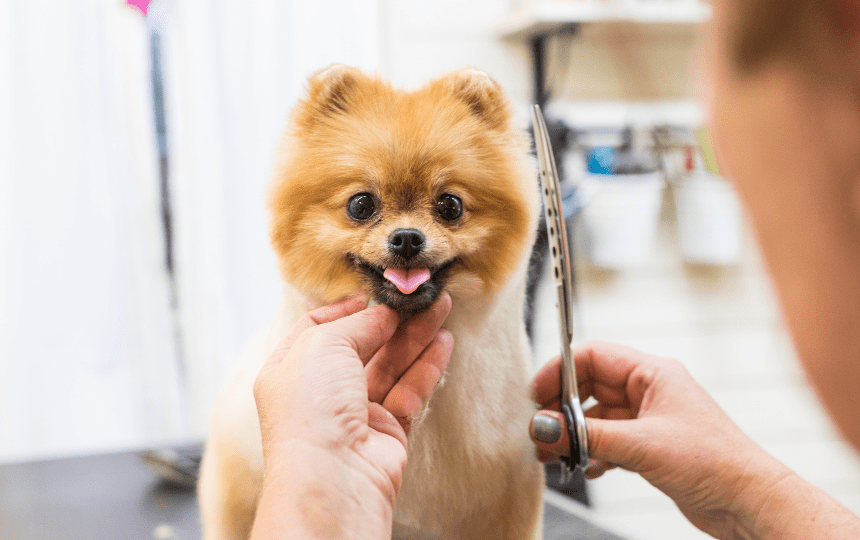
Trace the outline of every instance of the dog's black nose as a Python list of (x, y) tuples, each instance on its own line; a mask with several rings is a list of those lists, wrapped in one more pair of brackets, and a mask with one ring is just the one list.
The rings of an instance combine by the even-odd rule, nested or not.
[(407, 260), (419, 255), (425, 246), (425, 237), (422, 232), (416, 229), (407, 229), (399, 228), (394, 231), (389, 238), (389, 250), (393, 253)]

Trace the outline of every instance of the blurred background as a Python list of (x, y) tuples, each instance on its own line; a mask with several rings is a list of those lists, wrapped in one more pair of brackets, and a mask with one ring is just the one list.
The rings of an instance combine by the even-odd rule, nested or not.
[[(530, 103), (544, 104), (564, 176), (565, 208), (574, 238), (578, 316), (575, 340), (605, 339), (680, 359), (749, 435), (803, 476), (860, 513), (860, 462), (835, 431), (803, 378), (754, 241), (730, 184), (720, 175), (701, 127), (707, 122), (701, 99), (707, 88), (697, 42), (711, 8), (695, 0), (156, 0), (149, 4), (142, 0), (0, 0), (0, 464), (200, 442), (205, 437), (209, 410), (224, 373), (250, 336), (263, 327), (280, 304), (280, 284), (267, 238), (264, 198), (275, 144), (310, 73), (338, 61), (390, 78), (396, 86), (414, 87), (446, 71), (472, 65), (490, 73), (515, 101), (525, 126)], [(633, 475), (617, 471), (589, 484), (590, 518), (630, 539), (705, 537), (686, 522), (670, 500)], [(535, 280), (532, 305), (535, 365), (548, 361), (559, 349), (553, 292)]]

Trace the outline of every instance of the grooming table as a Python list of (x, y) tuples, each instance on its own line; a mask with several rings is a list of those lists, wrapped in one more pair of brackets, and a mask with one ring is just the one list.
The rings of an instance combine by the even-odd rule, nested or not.
[[(194, 490), (164, 481), (143, 462), (138, 452), (122, 452), (52, 460), (0, 465), (0, 540), (196, 540), (200, 538), (198, 510)], [(584, 506), (556, 492), (548, 491), (545, 506), (545, 540), (624, 540), (588, 522)]]

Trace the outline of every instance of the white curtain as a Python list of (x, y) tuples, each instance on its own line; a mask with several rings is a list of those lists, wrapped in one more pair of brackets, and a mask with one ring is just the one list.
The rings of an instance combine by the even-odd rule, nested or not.
[(226, 371), (250, 336), (266, 324), (281, 301), (281, 287), (267, 237), (264, 191), (269, 180), (274, 146), (309, 74), (335, 61), (386, 74), (384, 0), (155, 0), (148, 19), (162, 31), (178, 312), (171, 311), (170, 281), (166, 272), (150, 74), (149, 35), (143, 16), (120, 0), (0, 0), (0, 461), (154, 445), (198, 439), (205, 434), (211, 403)]
[(240, 352), (246, 340), (268, 323), (281, 301), (281, 287), (274, 256), (269, 247), (264, 192), (269, 181), (274, 147), (285, 125), (288, 110), (299, 97), (309, 74), (334, 62), (353, 64), (373, 72), (383, 70), (383, 13), (380, 0), (364, 1), (338, 0), (177, 0), (154, 5), (153, 16), (163, 22), (171, 180), (174, 198), (179, 305), (182, 316), (183, 356), (187, 374), (192, 432), (201, 436), (208, 425), (209, 409), (226, 370)]
[(182, 397), (172, 330), (159, 210), (158, 178), (149, 77), (149, 41), (143, 17), (117, 0), (4, 0), (0, 2), (0, 461), (136, 446), (181, 438), (185, 431)]

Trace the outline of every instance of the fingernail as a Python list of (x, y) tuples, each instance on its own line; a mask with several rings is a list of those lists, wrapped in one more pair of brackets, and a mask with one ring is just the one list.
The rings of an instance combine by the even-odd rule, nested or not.
[(533, 417), (531, 426), (532, 430), (532, 436), (537, 440), (546, 443), (555, 443), (559, 441), (562, 433), (560, 422), (555, 418), (541, 414), (537, 414)]

